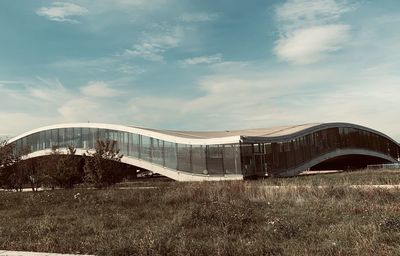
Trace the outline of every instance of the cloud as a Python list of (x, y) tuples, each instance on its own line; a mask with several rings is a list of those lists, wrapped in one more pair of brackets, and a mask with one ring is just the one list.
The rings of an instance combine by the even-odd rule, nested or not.
[(6, 135), (7, 137), (11, 137), (19, 135), (24, 132), (41, 127), (47, 125), (54, 124), (55, 120), (53, 117), (51, 117), (35, 114), (19, 112), (12, 112), (0, 111), (0, 123), (7, 124), (0, 127), (0, 133), (2, 136)]
[(186, 13), (180, 16), (180, 20), (186, 22), (200, 22), (213, 21), (217, 19), (219, 15), (214, 13), (203, 13), (199, 12), (201, 13)]
[(36, 10), (36, 14), (40, 16), (46, 17), (48, 19), (52, 21), (63, 22), (69, 22), (74, 23), (78, 22), (77, 20), (69, 18), (72, 17), (81, 16), (87, 14), (89, 11), (84, 7), (80, 6), (76, 4), (65, 2), (53, 2), (51, 6), (52, 7), (42, 7)]
[(281, 26), (286, 30), (291, 30), (299, 27), (312, 26), (330, 23), (338, 20), (342, 14), (347, 12), (353, 9), (353, 7), (349, 5), (344, 1), (338, 0), (315, 0), (311, 1), (307, 0), (289, 0), (276, 8), (276, 17)]
[(102, 81), (90, 81), (88, 84), (80, 89), (83, 94), (90, 97), (97, 97), (102, 98), (118, 96), (119, 92), (111, 88), (109, 85)]
[[(120, 120), (130, 120), (125, 116), (130, 116), (126, 107), (128, 100), (124, 97), (130, 97), (124, 94), (120, 94), (103, 82), (90, 82), (81, 89), (89, 95), (82, 94), (71, 88), (67, 88), (57, 79), (51, 79), (38, 77), (27, 81), (17, 86), (0, 87), (1, 101), (2, 108), (0, 111), (0, 122), (5, 125), (0, 127), (0, 134), (12, 135), (16, 135), (29, 130), (47, 125), (58, 123), (73, 122), (84, 122), (89, 121), (98, 122), (125, 123)], [(118, 99), (111, 99), (107, 97), (114, 94)]]
[(133, 57), (139, 57), (149, 61), (162, 61), (164, 58), (163, 54), (168, 50), (177, 47), (183, 38), (184, 36), (184, 30), (179, 26), (170, 26), (165, 23), (153, 26), (153, 31), (144, 33), (143, 37), (139, 43), (133, 45), (132, 49), (127, 49), (123, 52), (122, 56)]
[(188, 65), (207, 64), (219, 63), (223, 61), (222, 54), (214, 54), (216, 55), (202, 56), (190, 58), (183, 60), (183, 64)]
[(132, 79), (132, 75), (139, 76), (147, 71), (143, 68), (138, 66), (127, 62), (119, 56), (109, 56), (111, 57), (106, 57), (91, 59), (66, 59), (61, 61), (55, 62), (50, 64), (51, 67), (64, 71), (75, 73), (84, 70), (86, 74), (91, 74), (95, 75), (104, 74), (115, 74), (119, 73), (129, 75)]
[(142, 74), (146, 72), (144, 69), (134, 65), (126, 64), (122, 64), (118, 66), (117, 70), (121, 73), (129, 75), (138, 75)]
[(30, 97), (42, 100), (43, 101), (52, 102), (56, 102), (61, 101), (70, 96), (71, 96), (71, 94), (63, 85), (58, 79), (47, 79), (40, 77), (36, 77), (37, 81), (34, 82), (33, 85), (28, 86), (27, 91), (29, 93)]
[(317, 62), (324, 58), (326, 54), (339, 50), (341, 47), (347, 40), (350, 36), (349, 29), (351, 28), (347, 25), (325, 25), (321, 26), (308, 27), (303, 29), (294, 30), (295, 31), (278, 40), (274, 49), (276, 54), (283, 60), (296, 64), (308, 64)]
[(0, 80), (0, 84), (6, 85), (13, 84), (18, 84), (22, 82), (23, 81), (19, 81), (15, 80), (16, 81), (12, 80)]
[(116, 65), (118, 61), (114, 58), (106, 57), (101, 57), (103, 58), (87, 59), (66, 59), (52, 63), (51, 62), (50, 66), (58, 69), (67, 70), (85, 70), (85, 72), (89, 72), (88, 71), (97, 73), (100, 72), (105, 72)]
[(76, 120), (85, 121), (91, 121), (90, 118), (95, 117), (99, 112), (100, 107), (96, 102), (88, 98), (82, 97), (84, 98), (73, 98), (63, 103), (57, 110), (62, 116), (65, 121), (71, 122), (75, 122)]
[[(192, 89), (196, 92), (194, 96), (178, 96), (154, 95), (150, 97), (137, 96), (129, 102), (129, 110), (138, 122), (145, 126), (177, 129), (184, 130), (217, 130), (250, 128), (321, 122), (347, 122), (360, 124), (379, 130), (399, 139), (400, 135), (396, 122), (386, 122), (399, 114), (398, 106), (399, 97), (396, 93), (400, 81), (398, 77), (387, 73), (375, 73), (350, 70), (346, 67), (331, 68), (323, 65), (310, 68), (298, 65), (283, 69), (269, 65), (252, 62), (245, 65), (241, 63), (230, 63), (228, 68), (212, 66), (215, 73), (201, 78)], [(372, 116), (371, 113), (380, 113)]]
[(351, 37), (350, 33), (351, 29), (349, 25), (338, 22), (342, 14), (354, 9), (354, 7), (343, 1), (337, 0), (317, 0), (313, 1), (303, 0), (288, 0), (287, 2), (277, 7), (275, 11), (280, 33), (279, 37), (275, 43), (274, 52), (279, 59), (295, 64), (311, 64), (322, 60), (330, 53), (340, 50), (343, 46)]

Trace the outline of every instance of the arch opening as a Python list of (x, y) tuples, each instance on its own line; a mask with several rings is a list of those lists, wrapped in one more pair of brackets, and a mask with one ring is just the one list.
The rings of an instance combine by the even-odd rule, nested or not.
[(349, 155), (343, 155), (334, 157), (326, 160), (315, 165), (310, 168), (310, 171), (329, 170), (348, 170), (361, 169), (365, 168), (369, 165), (376, 164), (386, 164), (391, 162), (386, 159), (381, 158), (376, 156), (364, 155), (351, 154)]

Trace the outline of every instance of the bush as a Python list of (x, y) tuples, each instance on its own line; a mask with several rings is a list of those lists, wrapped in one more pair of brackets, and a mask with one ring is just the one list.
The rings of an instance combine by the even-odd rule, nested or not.
[(85, 181), (89, 183), (94, 185), (96, 188), (107, 187), (121, 181), (124, 176), (123, 167), (122, 169), (121, 159), (123, 155), (119, 153), (119, 149), (116, 148), (117, 144), (116, 141), (107, 140), (105, 141), (101, 140), (97, 140), (96, 145), (95, 152), (93, 153), (87, 152), (87, 155), (83, 156), (85, 157), (84, 173), (85, 171)]

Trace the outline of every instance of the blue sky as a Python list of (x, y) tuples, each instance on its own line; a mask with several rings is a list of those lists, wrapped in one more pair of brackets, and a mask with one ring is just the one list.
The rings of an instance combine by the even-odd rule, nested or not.
[(45, 1), (1, 0), (0, 5), (0, 134), (15, 135), (31, 129), (55, 123), (76, 122), (103, 122), (171, 129), (213, 130), (251, 128), (305, 123), (341, 121), (355, 123), (378, 129), (399, 140), (400, 64), (400, 5), (398, 1), (340, 0), (235, 1), (225, 0), (184, 1), (174, 0), (98, 0)]

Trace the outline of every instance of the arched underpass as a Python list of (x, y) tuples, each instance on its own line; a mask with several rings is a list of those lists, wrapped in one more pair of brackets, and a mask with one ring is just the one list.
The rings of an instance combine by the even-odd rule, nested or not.
[(350, 155), (344, 155), (335, 157), (324, 161), (310, 168), (310, 171), (327, 170), (348, 170), (361, 169), (365, 168), (369, 165), (376, 164), (384, 164), (391, 163), (390, 161), (378, 157), (365, 155), (357, 155), (354, 154)]

